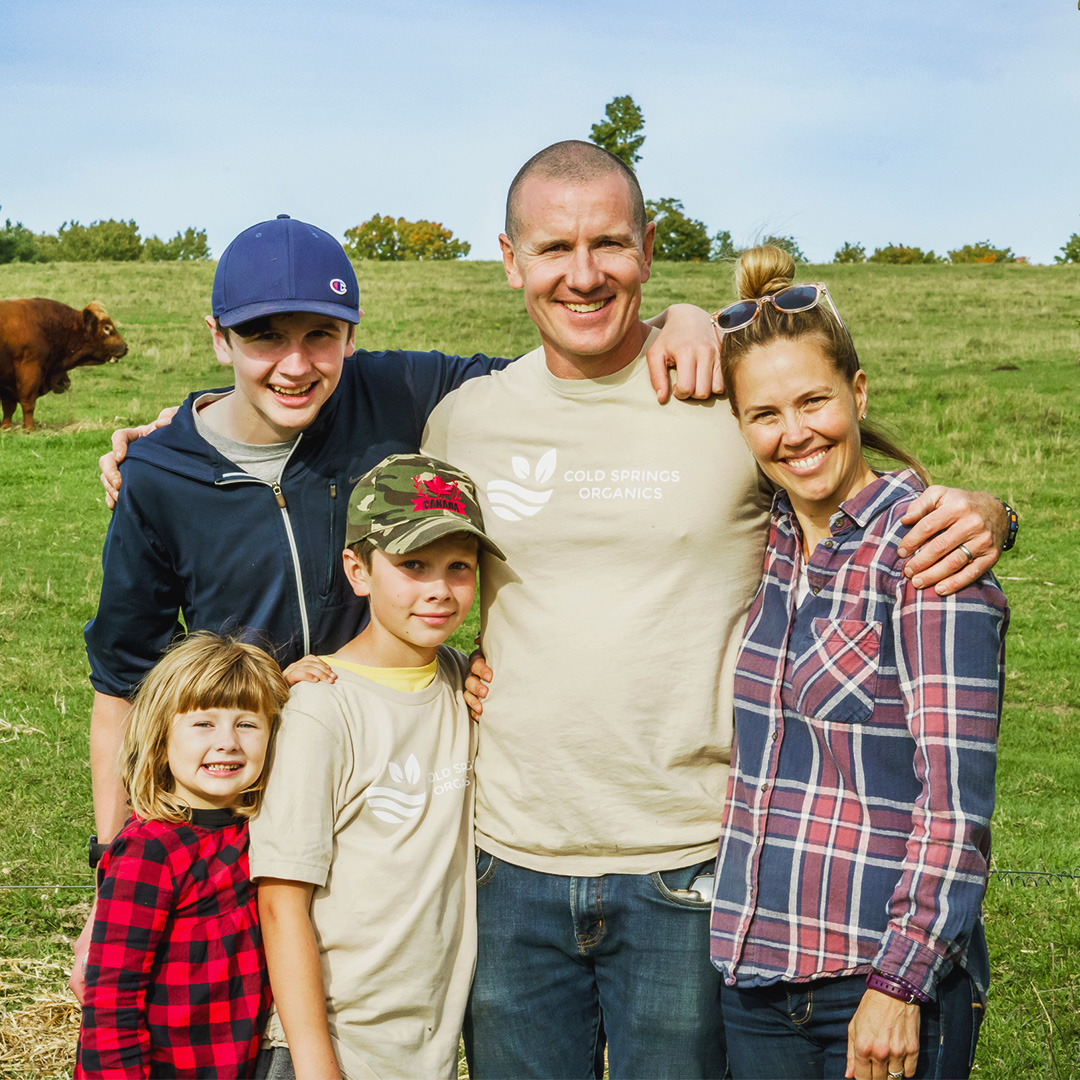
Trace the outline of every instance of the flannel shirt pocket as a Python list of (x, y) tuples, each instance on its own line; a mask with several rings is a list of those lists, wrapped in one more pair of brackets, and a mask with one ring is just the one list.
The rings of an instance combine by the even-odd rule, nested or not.
[(796, 662), (791, 681), (791, 692), (796, 709), (805, 717), (823, 721), (852, 724), (866, 722), (871, 718), (877, 687), (882, 626), (878, 621), (817, 619), (812, 620), (812, 637), (809, 646)]

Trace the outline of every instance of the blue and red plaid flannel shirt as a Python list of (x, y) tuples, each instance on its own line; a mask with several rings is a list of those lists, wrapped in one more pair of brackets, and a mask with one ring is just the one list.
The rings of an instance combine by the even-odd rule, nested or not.
[(884, 475), (842, 506), (830, 521), (831, 537), (817, 546), (807, 566), (811, 593), (795, 608), (795, 587), (802, 558), (800, 532), (785, 491), (776, 494), (762, 584), (749, 614), (735, 677), (736, 744), (721, 838), (712, 926), (712, 958), (730, 985), (755, 986), (880, 970), (903, 978), (933, 998), (938, 980), (959, 962), (984, 994), (989, 975), (980, 920), (987, 877), (1008, 613), (1005, 597), (990, 574), (949, 598), (916, 589), (902, 575), (896, 545), (907, 530), (899, 520), (922, 487), (913, 471)]
[(251, 1076), (270, 1004), (270, 991), (257, 916), (256, 890), (248, 875), (248, 826), (226, 810), (193, 810), (191, 825), (130, 819), (105, 853), (86, 974), (86, 987), (75, 1077), (89, 1079), (138, 1077), (234, 1078)]

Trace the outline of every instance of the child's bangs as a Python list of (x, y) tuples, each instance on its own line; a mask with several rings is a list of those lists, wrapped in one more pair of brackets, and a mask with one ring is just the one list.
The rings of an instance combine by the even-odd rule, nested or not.
[(233, 708), (260, 714), (272, 719), (279, 712), (287, 696), (279, 670), (272, 658), (263, 654), (255, 656), (238, 645), (226, 655), (219, 655), (200, 670), (194, 672), (180, 689), (176, 707), (178, 713), (215, 708)]
[(256, 646), (203, 634), (192, 634), (174, 653), (177, 659), (184, 658), (184, 677), (175, 681), (175, 713), (190, 713), (207, 708), (242, 708), (245, 712), (261, 714), (271, 719), (278, 714), (288, 698), (288, 687), (275, 660)]

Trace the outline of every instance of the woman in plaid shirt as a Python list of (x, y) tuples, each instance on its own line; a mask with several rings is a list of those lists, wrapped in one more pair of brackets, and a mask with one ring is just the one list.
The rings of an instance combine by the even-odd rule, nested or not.
[(168, 651), (143, 681), (131, 711), (122, 754), (123, 778), (134, 813), (109, 847), (101, 862), (97, 905), (86, 969), (84, 1002), (75, 1078), (203, 1077), (218, 1080), (251, 1076), (270, 1004), (270, 991), (257, 916), (256, 891), (248, 876), (248, 818), (256, 811), (264, 783), (268, 746), (289, 689), (275, 661), (259, 648), (199, 632)]
[[(743, 253), (736, 273), (741, 301), (717, 313), (725, 385), (748, 447), (777, 488), (762, 584), (751, 608), (735, 675), (736, 747), (719, 854), (712, 927), (712, 959), (724, 976), (723, 1010), (734, 1077), (965, 1078), (969, 1072), (990, 973), (980, 910), (987, 879), (1007, 613), (1005, 597), (989, 573), (951, 597), (915, 589), (902, 572), (900, 519), (927, 482), (922, 466), (865, 425), (867, 385), (849, 336), (823, 285), (792, 285), (795, 264), (784, 252), (767, 246)], [(865, 461), (867, 448), (908, 465), (900, 472), (877, 474)]]

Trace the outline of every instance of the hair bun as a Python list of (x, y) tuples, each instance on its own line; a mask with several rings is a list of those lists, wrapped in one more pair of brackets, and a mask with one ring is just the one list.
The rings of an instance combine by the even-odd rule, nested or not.
[(736, 267), (736, 287), (740, 299), (756, 299), (766, 295), (771, 295), (794, 282), (796, 263), (789, 253), (773, 245), (763, 245), (744, 250), (739, 257)]

